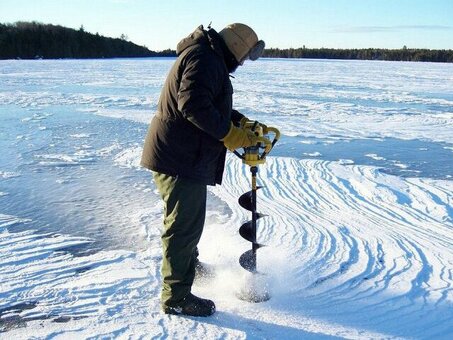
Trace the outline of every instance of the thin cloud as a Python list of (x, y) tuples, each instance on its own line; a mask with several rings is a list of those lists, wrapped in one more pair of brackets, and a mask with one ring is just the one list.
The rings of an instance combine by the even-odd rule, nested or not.
[(453, 30), (453, 26), (437, 25), (397, 25), (395, 26), (365, 26), (343, 27), (339, 27), (336, 29), (332, 30), (332, 32), (339, 33), (366, 33), (387, 32), (398, 32), (412, 30), (431, 30), (444, 31)]

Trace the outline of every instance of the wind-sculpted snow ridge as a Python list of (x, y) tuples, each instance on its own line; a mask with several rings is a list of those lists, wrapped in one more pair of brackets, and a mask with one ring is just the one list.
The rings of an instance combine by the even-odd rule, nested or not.
[[(437, 181), (425, 179), (404, 179), (383, 174), (376, 168), (350, 165), (346, 166), (333, 162), (270, 157), (266, 166), (260, 167), (258, 184), (266, 187), (258, 191), (258, 211), (266, 213), (268, 217), (258, 220), (258, 242), (269, 246), (258, 251), (258, 269), (271, 275), (276, 296), (270, 301), (274, 313), (280, 311), (295, 318), (306, 314), (344, 325), (358, 325), (365, 329), (378, 331), (391, 336), (426, 338), (453, 336), (453, 289), (452, 285), (453, 241), (453, 183), (449, 181)], [(233, 210), (233, 218), (229, 224), (232, 231), (249, 218), (234, 200), (250, 188), (248, 168), (235, 159), (230, 159), (224, 186), (214, 190)], [(248, 246), (238, 235), (237, 240), (244, 252)], [(348, 337), (352, 335), (338, 333), (334, 335)]]
[[(148, 264), (142, 259), (146, 254), (137, 254), (126, 250), (108, 251), (76, 255), (82, 246), (93, 241), (87, 238), (66, 236), (57, 234), (38, 234), (32, 231), (9, 233), (6, 227), (28, 222), (14, 216), (0, 214), (0, 262), (2, 281), (0, 288), (0, 339), (3, 332), (12, 338), (27, 338), (37, 335), (31, 322), (44, 320), (48, 321), (44, 329), (38, 325), (43, 337), (52, 337), (60, 334), (65, 337), (77, 334), (88, 336), (92, 334), (100, 334), (110, 327), (101, 324), (108, 318), (114, 324), (118, 318), (123, 319), (139, 310), (156, 309), (156, 306), (149, 306), (149, 301), (145, 297), (155, 296), (158, 289), (155, 273), (150, 274)], [(62, 331), (61, 323), (69, 323)], [(152, 257), (148, 251), (148, 261)], [(118, 334), (122, 332), (114, 328)]]
[[(368, 338), (447, 338), (452, 336), (452, 304), (453, 186), (453, 182), (422, 179), (404, 179), (384, 174), (375, 168), (322, 161), (269, 157), (266, 165), (260, 166), (258, 182), (265, 187), (258, 192), (258, 211), (269, 215), (259, 220), (258, 241), (269, 246), (259, 249), (258, 269), (265, 274), (273, 296), (268, 302), (253, 304), (239, 300), (236, 295), (239, 289), (248, 283), (249, 278), (238, 262), (238, 257), (251, 246), (239, 236), (238, 227), (250, 217), (237, 203), (237, 198), (250, 188), (250, 170), (234, 157), (229, 157), (223, 186), (212, 187), (205, 230), (200, 247), (201, 259), (214, 265), (218, 274), (208, 285), (194, 285), (194, 293), (215, 300), (219, 312), (209, 319), (166, 316), (160, 312), (159, 304), (161, 251), (160, 246), (161, 203), (157, 200), (143, 211), (137, 211), (137, 224), (146, 230), (149, 245), (146, 251), (111, 250), (79, 254), (77, 250), (92, 241), (86, 238), (53, 234), (38, 234), (31, 231), (9, 233), (6, 228), (29, 221), (7, 215), (0, 215), (0, 265), (2, 269), (0, 316), (0, 329), (11, 338), (43, 337), (145, 337), (153, 336), (165, 338), (320, 338), (331, 336), (355, 339)], [(140, 155), (135, 146), (120, 152), (115, 159), (117, 165), (126, 169), (138, 167), (135, 159)]]

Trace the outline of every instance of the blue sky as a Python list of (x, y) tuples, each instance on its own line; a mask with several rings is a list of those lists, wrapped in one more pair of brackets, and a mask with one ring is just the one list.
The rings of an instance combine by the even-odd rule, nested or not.
[(212, 27), (219, 30), (229, 23), (242, 22), (251, 26), (266, 43), (267, 47), (303, 47), (362, 48), (372, 47), (387, 48), (400, 48), (404, 45), (414, 48), (453, 49), (453, 0), (276, 0), (271, 1), (245, 0), (96, 0), (0, 0), (0, 23), (33, 20), (76, 28), (83, 25), (86, 31), (112, 37), (120, 37), (123, 33), (133, 42), (144, 45), (153, 50), (174, 49), (178, 41), (200, 24), (208, 25), (212, 20)]

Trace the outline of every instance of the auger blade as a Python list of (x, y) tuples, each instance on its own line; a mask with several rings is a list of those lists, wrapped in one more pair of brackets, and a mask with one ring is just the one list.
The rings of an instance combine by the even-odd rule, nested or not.
[(256, 243), (256, 235), (254, 235), (253, 230), (252, 221), (248, 221), (241, 226), (239, 230), (240, 235), (249, 242)]
[(256, 253), (252, 250), (248, 250), (240, 256), (239, 262), (242, 267), (247, 270), (253, 273), (254, 272), (256, 271)]
[[(247, 270), (253, 273), (257, 272), (256, 271), (256, 250), (255, 252), (251, 249), (242, 254), (240, 257), (239, 262), (242, 267)], [(262, 247), (265, 247), (265, 245), (254, 243), (254, 244), (256, 248), (254, 249), (258, 249)]]
[[(238, 200), (240, 206), (247, 210), (251, 211), (253, 210), (252, 203), (252, 192), (254, 191), (249, 191), (240, 196)], [(263, 187), (261, 186), (257, 186), (257, 190)]]
[[(256, 231), (254, 231), (253, 226), (253, 222), (251, 221), (247, 221), (249, 222), (246, 222), (240, 227), (239, 232), (242, 237), (250, 242), (255, 243), (256, 243)], [(257, 213), (256, 215), (256, 219), (258, 219), (266, 216), (268, 215)]]

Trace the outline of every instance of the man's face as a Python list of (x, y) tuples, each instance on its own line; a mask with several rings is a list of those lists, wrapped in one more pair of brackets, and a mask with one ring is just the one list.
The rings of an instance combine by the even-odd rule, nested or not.
[(227, 60), (226, 65), (229, 73), (234, 73), (237, 69), (240, 64), (235, 60), (237, 59), (232, 58), (229, 60)]

